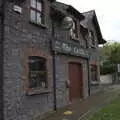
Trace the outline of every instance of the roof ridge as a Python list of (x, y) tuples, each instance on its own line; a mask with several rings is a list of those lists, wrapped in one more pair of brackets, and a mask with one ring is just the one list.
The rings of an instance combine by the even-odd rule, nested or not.
[(90, 10), (85, 12), (81, 12), (84, 14), (85, 13), (95, 12), (95, 9)]

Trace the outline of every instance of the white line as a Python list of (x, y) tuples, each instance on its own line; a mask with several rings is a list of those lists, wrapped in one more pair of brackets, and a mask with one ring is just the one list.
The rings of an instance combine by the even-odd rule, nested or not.
[(88, 110), (88, 111), (79, 117), (78, 120), (80, 120), (88, 114), (91, 110)]

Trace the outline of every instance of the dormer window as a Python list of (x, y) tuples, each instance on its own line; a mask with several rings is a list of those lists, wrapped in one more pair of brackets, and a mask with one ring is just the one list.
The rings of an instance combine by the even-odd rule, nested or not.
[(43, 1), (41, 0), (30, 0), (30, 18), (31, 22), (38, 24), (44, 24), (44, 19), (43, 6)]
[(73, 39), (77, 39), (78, 41), (79, 37), (79, 34), (77, 21), (73, 21), (73, 25), (70, 31), (71, 38)]
[[(81, 44), (83, 42), (83, 48), (88, 48), (89, 32), (88, 32), (88, 29), (86, 27), (84, 27), (85, 26), (80, 23), (80, 33), (81, 33), (81, 37), (83, 38), (80, 41)], [(83, 40), (82, 40), (83, 39)]]
[(84, 36), (85, 44), (85, 48), (88, 48), (88, 33)]
[(93, 31), (90, 31), (89, 34), (91, 45), (95, 46), (95, 39)]

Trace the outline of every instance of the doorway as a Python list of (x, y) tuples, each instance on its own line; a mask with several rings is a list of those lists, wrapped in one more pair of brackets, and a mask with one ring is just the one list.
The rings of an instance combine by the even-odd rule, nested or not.
[(69, 93), (69, 98), (70, 102), (73, 102), (71, 101), (79, 98), (83, 98), (83, 78), (82, 65), (79, 63), (74, 63), (70, 62), (69, 65), (69, 78), (70, 82)]

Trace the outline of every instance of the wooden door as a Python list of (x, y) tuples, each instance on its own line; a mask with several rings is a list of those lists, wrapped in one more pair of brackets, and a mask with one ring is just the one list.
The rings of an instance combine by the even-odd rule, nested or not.
[(82, 74), (82, 68), (81, 64), (73, 63), (69, 63), (69, 76), (70, 84), (69, 93), (69, 97), (70, 101), (74, 100), (78, 98), (82, 98), (83, 96), (83, 85), (82, 76), (83, 72)]

